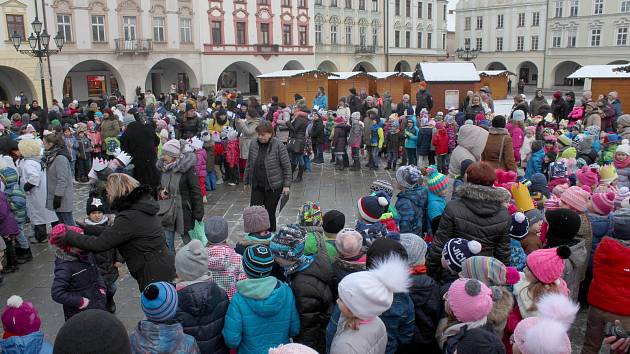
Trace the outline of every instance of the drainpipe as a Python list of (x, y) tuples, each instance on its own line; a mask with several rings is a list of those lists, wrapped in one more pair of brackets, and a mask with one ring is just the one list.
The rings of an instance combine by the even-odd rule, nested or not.
[[(51, 100), (55, 98), (54, 96), (54, 92), (52, 74), (50, 60), (50, 56), (47, 52), (46, 60), (49, 74), (50, 90), (51, 96)], [(44, 0), (41, 0), (42, 8), (43, 12), (42, 14), (43, 18), (44, 28), (47, 29), (47, 15), (46, 11), (45, 2)]]
[(389, 0), (384, 0), (384, 12), (383, 10), (384, 16), (384, 47), (385, 63), (385, 67), (384, 71), (388, 71), (389, 69), (389, 21), (388, 12), (389, 4)]
[(545, 16), (544, 46), (543, 60), (542, 77), (540, 88), (543, 89), (545, 85), (546, 67), (546, 62), (548, 43), (547, 36), (549, 25), (549, 20), (548, 22), (549, 16), (549, 0), (546, 1), (545, 14), (546, 18)]

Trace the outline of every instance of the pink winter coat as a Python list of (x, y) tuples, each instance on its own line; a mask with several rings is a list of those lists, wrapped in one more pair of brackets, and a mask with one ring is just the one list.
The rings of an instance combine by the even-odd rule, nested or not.
[(200, 149), (195, 151), (196, 159), (196, 172), (198, 177), (206, 177), (207, 173), (206, 167), (207, 157), (207, 153), (205, 149)]
[(521, 127), (517, 125), (513, 125), (511, 132), (512, 141), (513, 143), (514, 157), (517, 162), (521, 161), (521, 155), (520, 151), (523, 144), (524, 137), (524, 133), (522, 128)]

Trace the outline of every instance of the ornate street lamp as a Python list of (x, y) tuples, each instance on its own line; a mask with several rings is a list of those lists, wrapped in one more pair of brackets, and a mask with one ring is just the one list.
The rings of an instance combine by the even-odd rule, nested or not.
[(460, 48), (459, 48), (455, 51), (457, 56), (460, 60), (470, 61), (478, 57), (479, 51), (478, 49), (471, 49), (469, 44), (466, 44), (464, 49)]
[(33, 31), (27, 39), (30, 49), (20, 49), (22, 42), (22, 36), (15, 31), (11, 37), (12, 44), (17, 51), (35, 58), (39, 60), (41, 86), (43, 106), (43, 114), (47, 115), (48, 111), (43, 64), (43, 58), (48, 58), (50, 55), (55, 54), (61, 51), (65, 43), (65, 39), (61, 31), (56, 34), (54, 41), (57, 49), (50, 49), (49, 46), (51, 37), (42, 23), (38, 18), (38, 10), (37, 3), (35, 0), (35, 19), (31, 24)]

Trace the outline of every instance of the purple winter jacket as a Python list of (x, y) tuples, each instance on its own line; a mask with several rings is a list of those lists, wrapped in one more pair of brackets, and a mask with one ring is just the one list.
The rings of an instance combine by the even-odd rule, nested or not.
[(20, 232), (15, 218), (11, 211), (6, 197), (4, 193), (0, 192), (0, 236), (7, 238), (12, 237), (16, 237)]
[(196, 159), (196, 172), (198, 177), (206, 177), (207, 173), (207, 168), (206, 164), (207, 160), (207, 153), (205, 149), (200, 149), (195, 151)]

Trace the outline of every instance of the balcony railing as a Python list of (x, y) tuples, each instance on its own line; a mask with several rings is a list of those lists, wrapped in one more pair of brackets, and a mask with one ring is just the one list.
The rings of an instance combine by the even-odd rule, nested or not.
[(286, 55), (310, 55), (314, 53), (313, 46), (290, 45), (266, 44), (245, 44), (241, 45), (231, 44), (204, 44), (204, 54), (227, 55), (240, 55), (244, 54), (253, 55), (271, 56)]
[(262, 53), (277, 53), (279, 52), (279, 48), (280, 46), (276, 44), (256, 44), (255, 47), (257, 52)]
[(360, 46), (355, 46), (355, 53), (362, 54), (372, 54), (376, 52), (376, 46), (373, 45), (369, 46), (364, 46), (358, 45)]
[(132, 40), (116, 39), (115, 44), (116, 48), (115, 49), (116, 53), (134, 53), (132, 54), (148, 53), (153, 50), (153, 43), (151, 39), (140, 39)]

